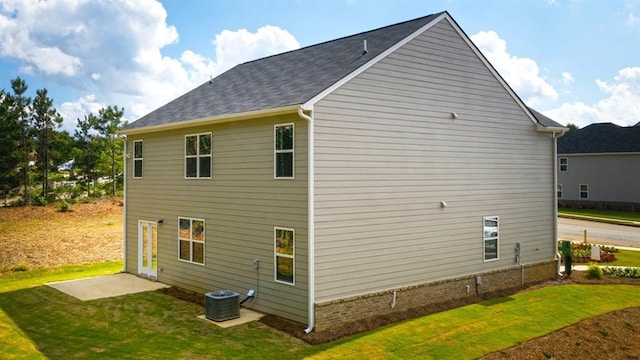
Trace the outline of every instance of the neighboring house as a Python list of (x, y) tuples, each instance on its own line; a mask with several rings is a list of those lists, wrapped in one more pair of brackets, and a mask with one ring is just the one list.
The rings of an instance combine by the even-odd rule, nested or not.
[(565, 135), (558, 140), (558, 196), (560, 206), (636, 210), (640, 210), (640, 123), (630, 127), (623, 127), (610, 123), (597, 123)]
[(125, 270), (193, 291), (207, 292), (226, 288), (244, 294), (250, 289), (258, 290), (251, 308), (302, 323), (310, 330), (321, 331), (372, 316), (458, 300), (472, 300), (556, 277), (555, 137), (567, 129), (525, 106), (447, 12), (443, 12), (238, 65), (125, 127), (122, 133), (127, 136), (125, 228)]

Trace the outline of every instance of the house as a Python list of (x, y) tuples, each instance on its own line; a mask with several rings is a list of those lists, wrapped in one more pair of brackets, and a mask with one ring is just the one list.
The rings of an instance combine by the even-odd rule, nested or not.
[(557, 276), (556, 237), (555, 151), (557, 137), (565, 128), (527, 107), (492, 67), (449, 14), (443, 12), (238, 65), (132, 123), (121, 132), (126, 136), (125, 270), (200, 293), (226, 288), (242, 294), (253, 288), (257, 293), (251, 308), (302, 323), (310, 330), (321, 331), (375, 316), (432, 304), (437, 305), (494, 294)]
[(561, 137), (558, 141), (558, 196), (560, 206), (633, 210), (640, 210), (640, 123), (629, 127), (623, 127), (610, 123), (595, 123)]

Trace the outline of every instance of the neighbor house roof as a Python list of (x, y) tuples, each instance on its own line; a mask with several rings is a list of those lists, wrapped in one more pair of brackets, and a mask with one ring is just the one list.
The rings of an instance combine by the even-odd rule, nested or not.
[[(137, 120), (131, 123), (124, 129), (123, 133), (149, 127), (161, 127), (191, 120), (216, 118), (234, 114), (242, 114), (269, 110), (304, 104), (401, 41), (447, 12), (441, 12), (412, 20), (353, 35), (240, 64)], [(542, 127), (561, 127), (561, 125), (535, 111), (534, 117)]]
[(596, 123), (563, 136), (558, 139), (558, 154), (583, 154), (606, 153), (640, 153), (640, 126), (623, 127), (610, 123)]

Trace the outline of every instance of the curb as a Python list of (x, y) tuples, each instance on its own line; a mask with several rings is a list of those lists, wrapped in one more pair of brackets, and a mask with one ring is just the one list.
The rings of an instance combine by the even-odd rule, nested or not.
[(580, 215), (564, 214), (558, 213), (558, 217), (573, 219), (605, 223), (619, 225), (635, 227), (640, 227), (640, 222), (621, 220), (603, 218)]

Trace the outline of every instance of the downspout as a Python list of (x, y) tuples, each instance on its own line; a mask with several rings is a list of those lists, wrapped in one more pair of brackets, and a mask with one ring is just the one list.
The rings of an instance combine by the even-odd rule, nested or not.
[(557, 274), (562, 277), (561, 268), (561, 261), (562, 257), (558, 251), (558, 200), (557, 196), (558, 176), (557, 169), (558, 171), (557, 158), (557, 134), (563, 135), (563, 132), (552, 132), (553, 158), (553, 184), (554, 182), (553, 197), (554, 200), (553, 205), (553, 217), (554, 221), (553, 234), (553, 247), (555, 255), (557, 262)]
[(315, 219), (314, 214), (314, 156), (314, 125), (312, 116), (306, 115), (301, 105), (298, 109), (298, 115), (303, 119), (308, 120), (308, 180), (308, 268), (308, 327), (304, 330), (307, 335), (313, 331), (315, 324), (315, 310), (314, 306), (315, 298), (315, 265), (314, 242), (315, 227), (314, 224)]
[(127, 268), (127, 159), (128, 155), (127, 150), (127, 145), (128, 139), (126, 135), (121, 135), (121, 139), (124, 141), (123, 154), (123, 161), (124, 165), (123, 170), (123, 215), (124, 219), (123, 224), (123, 264), (122, 273), (126, 272)]

